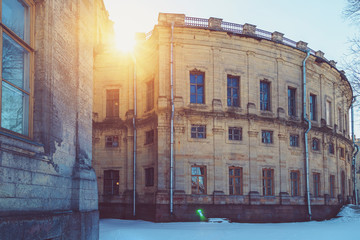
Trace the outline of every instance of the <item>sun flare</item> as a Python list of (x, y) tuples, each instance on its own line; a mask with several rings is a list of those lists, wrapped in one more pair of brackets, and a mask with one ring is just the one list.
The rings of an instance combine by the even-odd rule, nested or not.
[(115, 23), (114, 27), (115, 33), (115, 43), (116, 49), (117, 49), (122, 52), (128, 53), (133, 51), (135, 44), (135, 31), (127, 26), (123, 26), (116, 23)]

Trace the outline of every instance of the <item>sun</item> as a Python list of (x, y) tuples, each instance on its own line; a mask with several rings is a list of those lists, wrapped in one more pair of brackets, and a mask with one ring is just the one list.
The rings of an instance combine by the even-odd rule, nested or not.
[(135, 44), (135, 33), (132, 29), (125, 25), (119, 24), (116, 21), (114, 25), (115, 35), (115, 45), (118, 50), (125, 53), (129, 53), (133, 51)]

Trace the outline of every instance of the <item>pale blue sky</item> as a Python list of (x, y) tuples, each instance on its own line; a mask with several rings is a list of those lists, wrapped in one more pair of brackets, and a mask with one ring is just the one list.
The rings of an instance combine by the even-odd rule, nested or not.
[[(122, 31), (121, 38), (125, 40), (126, 36), (132, 38), (135, 32), (149, 32), (157, 22), (159, 12), (172, 13), (181, 13), (187, 16), (205, 18), (214, 17), (221, 18), (225, 21), (242, 24), (247, 23), (257, 25), (258, 28), (271, 32), (276, 31), (284, 33), (286, 37), (296, 41), (301, 40), (307, 42), (309, 47), (316, 51), (320, 50), (324, 52), (327, 59), (336, 61), (340, 70), (342, 69), (341, 62), (349, 48), (348, 39), (356, 34), (359, 30), (359, 26), (355, 26), (343, 18), (342, 13), (346, 4), (346, 0), (303, 0), (299, 1), (287, 0), (221, 0), (217, 1), (211, 0), (104, 0), (107, 10), (109, 11), (110, 17), (115, 23), (115, 31), (119, 32)], [(360, 136), (360, 129), (355, 131), (357, 136)]]

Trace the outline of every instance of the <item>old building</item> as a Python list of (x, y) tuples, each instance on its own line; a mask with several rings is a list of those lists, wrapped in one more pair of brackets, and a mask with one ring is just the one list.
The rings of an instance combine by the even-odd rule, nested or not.
[(0, 239), (98, 239), (98, 203), (96, 177), (92, 165), (92, 107), (93, 53), (95, 48), (106, 42), (107, 34), (111, 32), (112, 26), (102, 0), (0, 0), (1, 11), (0, 36), (0, 73), (1, 77), (0, 96), (0, 216)]
[(204, 19), (187, 17), (181, 14), (160, 14), (158, 23), (149, 35), (139, 34), (136, 50), (133, 55), (121, 55), (109, 49), (97, 54), (95, 62), (93, 124), (93, 150), (94, 166), (98, 180), (100, 215), (106, 217), (128, 218), (133, 217), (158, 221), (181, 220), (198, 220), (195, 210), (201, 207), (207, 217), (228, 217), (235, 221), (299, 221), (309, 219), (323, 219), (333, 216), (344, 202), (352, 202), (351, 156), (353, 149), (349, 134), (348, 111), (352, 101), (352, 89), (343, 72), (337, 69), (334, 61), (328, 61), (322, 52), (309, 49), (304, 41), (295, 42), (286, 38), (279, 32), (270, 33), (249, 24), (242, 25), (225, 22), (217, 18)]

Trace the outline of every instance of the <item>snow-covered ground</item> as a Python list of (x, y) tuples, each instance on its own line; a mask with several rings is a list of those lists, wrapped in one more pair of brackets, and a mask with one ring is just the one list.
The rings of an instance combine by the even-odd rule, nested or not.
[(100, 240), (191, 240), (208, 240), (239, 239), (262, 240), (266, 239), (285, 240), (318, 240), (322, 239), (326, 240), (351, 239), (357, 240), (360, 239), (360, 208), (355, 208), (351, 204), (342, 209), (337, 218), (331, 220), (319, 222), (314, 221), (297, 223), (276, 223), (258, 224), (236, 223), (218, 223), (196, 222), (157, 223), (136, 220), (100, 219)]

